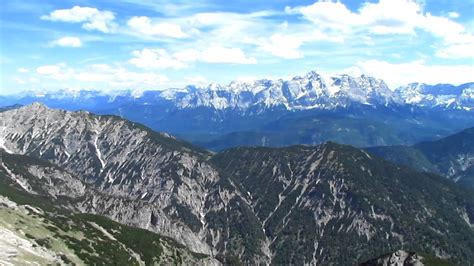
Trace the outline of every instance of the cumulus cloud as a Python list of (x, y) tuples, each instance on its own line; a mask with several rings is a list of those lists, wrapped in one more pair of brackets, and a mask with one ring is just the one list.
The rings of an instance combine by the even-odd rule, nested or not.
[(299, 13), (303, 15), (306, 19), (324, 28), (333, 28), (341, 30), (348, 30), (351, 25), (355, 25), (360, 23), (358, 15), (351, 12), (344, 4), (340, 2), (323, 1), (319, 1), (312, 4), (312, 5), (296, 7), (294, 8), (286, 7), (285, 10), (288, 13), (295, 14)]
[(74, 37), (68, 36), (67, 37), (63, 37), (52, 42), (53, 45), (65, 47), (70, 47), (77, 48), (82, 46), (82, 42), (78, 37)]
[[(247, 53), (249, 48), (259, 51), (261, 56), (269, 55), (285, 59), (292, 59), (301, 58), (313, 52), (308, 50), (311, 45), (313, 50), (317, 44), (321, 42), (339, 43), (343, 47), (346, 40), (351, 40), (354, 45), (366, 43), (369, 38), (371, 44), (376, 44), (380, 35), (406, 35), (415, 36), (420, 30), (431, 34), (439, 40), (432, 46), (439, 50), (434, 53), (439, 57), (450, 58), (471, 57), (470, 53), (462, 48), (473, 44), (473, 35), (461, 24), (452, 19), (456, 14), (447, 13), (445, 17), (432, 15), (423, 11), (423, 7), (418, 0), (380, 0), (376, 2), (365, 2), (355, 11), (351, 10), (343, 3), (339, 1), (320, 0), (306, 6), (286, 7), (284, 13), (269, 10), (250, 13), (222, 12), (206, 12), (193, 14), (188, 16), (167, 18), (165, 24), (161, 18), (151, 18), (143, 16), (135, 16), (128, 20), (127, 25), (138, 36), (149, 37), (188, 38), (193, 40), (195, 48), (191, 51), (187, 51), (187, 57), (199, 59), (189, 61), (195, 61), (206, 62), (201, 57), (209, 43), (217, 44), (218, 47), (231, 47), (239, 50), (225, 51), (230, 55), (235, 55), (228, 61), (235, 63), (248, 63), (257, 62), (250, 58), (242, 59), (242, 53)], [(182, 60), (171, 55), (165, 55), (160, 52), (158, 56), (159, 60), (152, 60), (164, 65), (164, 68), (183, 68)], [(290, 22), (290, 23), (275, 19), (275, 15), (285, 17), (285, 13), (292, 16), (299, 15), (305, 19)], [(212, 60), (214, 54), (208, 54), (208, 61), (224, 61), (221, 59)], [(178, 50), (179, 46), (172, 49)]]
[(331, 28), (347, 32), (349, 32), (361, 27), (365, 27), (371, 32), (377, 34), (414, 34), (414, 31), (423, 16), (421, 8), (419, 4), (412, 0), (381, 0), (376, 3), (366, 2), (357, 12), (353, 12), (345, 6), (342, 2), (324, 1), (317, 1), (311, 5), (292, 8), (288, 7), (286, 9), (287, 13), (299, 14), (316, 25), (323, 28)]
[(358, 27), (365, 27), (373, 33), (380, 34), (390, 34), (394, 33), (403, 34), (414, 34), (414, 30), (422, 15), (421, 8), (419, 4), (412, 0), (381, 0), (376, 3), (366, 2), (357, 12), (353, 12), (345, 6), (342, 2), (324, 1), (317, 1), (311, 5), (292, 8), (288, 7), (286, 9), (287, 13), (300, 14), (308, 20), (320, 27), (332, 28), (348, 32), (353, 30)]
[(88, 65), (82, 68), (76, 68), (70, 67), (63, 63), (58, 64), (40, 66), (36, 68), (36, 73), (41, 81), (60, 81), (59, 85), (67, 82), (67, 84), (75, 84), (78, 82), (83, 86), (87, 84), (97, 86), (100, 88), (123, 88), (128, 87), (139, 88), (143, 87), (150, 88), (164, 84), (170, 80), (164, 75), (153, 72), (140, 72), (132, 71), (122, 66), (115, 66), (107, 64), (96, 64)]
[(354, 73), (356, 72), (365, 73), (372, 76), (383, 79), (392, 89), (404, 85), (414, 82), (422, 82), (430, 84), (446, 83), (459, 84), (470, 82), (472, 82), (472, 73), (474, 73), (474, 65), (429, 65), (420, 60), (404, 63), (391, 63), (379, 60), (368, 60), (360, 62), (354, 67), (344, 71)]
[(136, 50), (132, 52), (133, 58), (129, 59), (129, 63), (137, 67), (146, 69), (147, 68), (158, 68), (165, 69), (169, 68), (174, 69), (180, 69), (188, 67), (192, 63), (196, 62), (213, 63), (218, 64), (218, 63), (241, 64), (256, 64), (257, 60), (253, 57), (249, 57), (239, 48), (229, 48), (216, 45), (212, 45), (209, 47), (201, 50), (195, 49), (187, 49), (171, 54), (166, 50), (159, 48), (155, 49), (147, 48), (140, 50)]
[(421, 7), (415, 0), (381, 0), (377, 3), (367, 3), (363, 5), (358, 14), (356, 15), (360, 21), (360, 24), (369, 26), (370, 31), (379, 34), (414, 34), (416, 26), (423, 15)]
[[(211, 48), (217, 52), (224, 52), (233, 55), (233, 60), (242, 63), (253, 63), (256, 61), (251, 58), (244, 59), (241, 52), (246, 52), (244, 49), (259, 47), (262, 43), (261, 38), (269, 35), (276, 30), (279, 30), (278, 24), (281, 23), (267, 18), (275, 14), (270, 11), (262, 11), (260, 12), (247, 13), (225, 12), (209, 12), (199, 13), (176, 19), (175, 22), (181, 24), (183, 28), (187, 29), (187, 33), (192, 37), (194, 49), (198, 50), (202, 52), (208, 48), (210, 43), (215, 46)], [(219, 49), (219, 47), (229, 48), (236, 48), (239, 50), (227, 50)], [(211, 54), (208, 61), (222, 61), (220, 60), (213, 60)]]
[(112, 12), (108, 11), (102, 11), (95, 8), (89, 7), (74, 6), (73, 8), (69, 9), (59, 9), (52, 12), (48, 15), (40, 17), (45, 20), (65, 22), (72, 23), (82, 23), (82, 27), (87, 30), (97, 30), (102, 32), (107, 33), (111, 32), (115, 26), (114, 22), (115, 16)]
[(157, 23), (153, 23), (150, 18), (143, 16), (138, 17), (133, 17), (128, 20), (127, 24), (132, 30), (144, 35), (159, 36), (174, 38), (183, 38), (187, 36), (183, 31), (180, 25), (178, 24), (163, 22)]
[(461, 24), (451, 19), (460, 16), (455, 12), (450, 12), (447, 17), (437, 16), (423, 12), (422, 7), (417, 1), (411, 0), (380, 0), (375, 3), (368, 2), (362, 5), (358, 11), (354, 12), (349, 9), (341, 2), (325, 1), (320, 0), (308, 6), (288, 7), (285, 9), (287, 13), (294, 14), (299, 14), (309, 21), (313, 22), (314, 26), (322, 29), (327, 28), (334, 30), (340, 31), (342, 35), (357, 34), (361, 31), (367, 31), (373, 34), (380, 35), (393, 34), (416, 35), (417, 30), (425, 31), (440, 39), (442, 44), (436, 46), (440, 49), (436, 54), (441, 57), (447, 58), (472, 57), (472, 53), (465, 48), (469, 46), (474, 47), (474, 35), (470, 32)]
[(304, 40), (303, 38), (294, 37), (286, 36), (282, 34), (276, 33), (271, 36), (267, 41), (263, 41), (260, 47), (262, 50), (268, 52), (273, 55), (279, 57), (287, 59), (292, 59), (304, 57), (302, 53), (299, 49), (302, 44), (303, 44)]

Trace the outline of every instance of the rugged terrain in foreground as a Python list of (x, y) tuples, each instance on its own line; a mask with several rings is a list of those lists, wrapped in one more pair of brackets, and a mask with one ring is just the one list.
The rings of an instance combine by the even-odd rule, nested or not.
[[(140, 249), (133, 249), (133, 243), (120, 241), (121, 231), (137, 230), (123, 225), (142, 228), (159, 234), (160, 248), (168, 250), (159, 260), (166, 261), (182, 260), (191, 262), (224, 263), (242, 262), (248, 264), (263, 263), (284, 264), (355, 264), (401, 248), (431, 254), (457, 264), (467, 264), (474, 261), (474, 200), (472, 191), (459, 188), (452, 182), (438, 175), (423, 173), (387, 162), (359, 149), (330, 142), (316, 146), (296, 146), (284, 148), (235, 148), (215, 154), (198, 148), (163, 133), (156, 133), (145, 127), (113, 116), (98, 116), (85, 112), (69, 112), (50, 109), (38, 103), (28, 106), (0, 112), (0, 143), (2, 163), (0, 173), (5, 183), (2, 187), (44, 198), (74, 214), (67, 217), (72, 225), (95, 232), (101, 240), (111, 236), (133, 257), (131, 250), (139, 255), (141, 261), (146, 261), (147, 255), (140, 256)], [(9, 206), (16, 206), (18, 215), (25, 209), (21, 202), (15, 202), (4, 188), (2, 195)], [(114, 220), (117, 224), (98, 216), (84, 215), (86, 213), (104, 216)], [(80, 256), (63, 251), (70, 260)], [(60, 219), (61, 215), (56, 214), (42, 220)], [(59, 247), (68, 242), (58, 237)], [(64, 230), (52, 221), (59, 234)]]

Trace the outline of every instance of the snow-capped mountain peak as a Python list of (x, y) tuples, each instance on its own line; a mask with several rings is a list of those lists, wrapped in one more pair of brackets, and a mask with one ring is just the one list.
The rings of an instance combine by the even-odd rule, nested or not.
[(474, 109), (474, 97), (473, 93), (474, 89), (474, 83), (468, 83), (457, 86), (446, 84), (429, 85), (422, 83), (412, 83), (405, 86), (400, 87), (395, 90), (395, 94), (406, 104), (428, 107), (442, 107), (459, 109), (470, 110)]
[(178, 108), (189, 108), (208, 107), (220, 110), (229, 108), (233, 109), (246, 110), (250, 108), (283, 108), (289, 110), (324, 109), (344, 108), (353, 105), (379, 106), (402, 105), (470, 110), (474, 109), (474, 83), (469, 83), (457, 86), (447, 84), (429, 85), (422, 83), (412, 83), (394, 90), (389, 89), (384, 81), (367, 75), (353, 76), (345, 74), (331, 75), (310, 71), (304, 75), (285, 80), (279, 79), (274, 80), (264, 79), (249, 81), (233, 81), (226, 85), (212, 83), (206, 86), (198, 86), (190, 85), (186, 87), (152, 91), (141, 90), (128, 90), (112, 93), (90, 90), (74, 90), (68, 89), (55, 92), (47, 92), (40, 95), (35, 94), (17, 95), (16, 99), (29, 99), (33, 101), (49, 101), (66, 100), (70, 102), (85, 101), (91, 99), (97, 104), (94, 99), (105, 97), (110, 104), (118, 99), (123, 100), (128, 98), (134, 102), (150, 102), (160, 100), (168, 101)]

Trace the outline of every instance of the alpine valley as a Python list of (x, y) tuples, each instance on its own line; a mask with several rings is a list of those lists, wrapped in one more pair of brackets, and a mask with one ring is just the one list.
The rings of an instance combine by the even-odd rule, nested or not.
[(257, 80), (249, 82), (232, 82), (226, 86), (212, 84), (202, 87), (191, 85), (181, 89), (154, 90), (137, 90), (115, 91), (107, 93), (89, 90), (67, 90), (45, 93), (26, 93), (0, 97), (0, 106), (41, 102), (50, 107), (64, 109), (72, 111), (85, 110), (98, 114), (116, 115), (132, 121), (141, 123), (156, 131), (167, 132), (196, 145), (215, 151), (219, 151), (227, 148), (253, 145), (278, 147), (300, 144), (317, 145), (330, 140), (359, 147), (394, 145), (410, 145), (423, 141), (435, 140), (474, 126), (474, 82), (456, 86), (445, 84), (431, 85), (415, 83), (398, 88), (390, 88), (381, 80), (364, 75), (357, 77), (342, 75), (331, 77), (312, 71), (303, 76), (297, 76), (287, 80)]
[[(386, 265), (395, 261), (401, 265), (471, 265), (474, 260), (474, 195), (472, 188), (458, 184), (472, 184), (473, 146), (472, 129), (460, 130), (473, 125), (473, 90), (470, 84), (455, 87), (412, 84), (409, 88), (392, 91), (381, 81), (365, 76), (324, 78), (313, 72), (289, 81), (257, 81), (253, 83), (232, 83), (227, 87), (211, 86), (204, 88), (189, 87), (184, 90), (120, 94), (113, 96), (84, 91), (73, 94), (50, 94), (42, 96), (3, 97), (2, 104), (28, 104), (3, 108), (0, 115), (0, 263), (77, 264), (108, 265), (112, 264), (149, 265), (155, 264), (216, 265), (228, 264), (319, 265)], [(204, 143), (197, 133), (214, 128), (220, 138), (203, 146), (219, 150), (224, 147), (252, 143), (263, 136), (265, 145), (312, 144), (281, 147), (236, 147), (216, 152), (209, 151), (165, 133), (154, 131), (165, 127), (181, 136), (186, 135), (196, 143)], [(334, 142), (327, 139), (363, 146), (402, 144), (406, 146), (359, 148)], [(67, 111), (29, 102), (40, 100), (50, 106), (89, 111)], [(231, 134), (242, 137), (227, 145), (222, 144)], [(397, 150), (411, 156), (412, 160), (401, 160)], [(120, 114), (132, 121), (113, 115), (97, 115), (90, 112)], [(270, 137), (284, 128), (279, 139)], [(152, 129), (137, 122), (146, 122)], [(416, 144), (417, 140), (432, 140)]]

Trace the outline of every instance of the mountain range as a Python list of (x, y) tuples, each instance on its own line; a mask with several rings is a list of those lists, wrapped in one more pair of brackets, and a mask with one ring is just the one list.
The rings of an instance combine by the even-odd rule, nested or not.
[(357, 77), (342, 75), (331, 77), (312, 71), (302, 76), (297, 76), (287, 80), (258, 80), (250, 82), (242, 82), (234, 81), (227, 85), (211, 84), (207, 86), (188, 86), (184, 88), (158, 91), (146, 91), (132, 90), (110, 93), (86, 90), (65, 90), (47, 93), (29, 93), (7, 96), (0, 96), (0, 106), (41, 102), (51, 107), (75, 111), (86, 110), (94, 113), (116, 115), (145, 125), (156, 131), (167, 132), (200, 146), (216, 151), (232, 147), (257, 145), (278, 147), (299, 144), (316, 145), (330, 140), (359, 147), (390, 145), (410, 145), (418, 142), (438, 139), (474, 125), (474, 82), (456, 86), (445, 84), (431, 85), (416, 83), (394, 89), (390, 89), (382, 80), (364, 75)]
[[(21, 217), (57, 233), (44, 244), (37, 232), (24, 233), (21, 223), (9, 223), (1, 216), (2, 222), (8, 224), (7, 234), (41, 246), (59, 261), (71, 260), (91, 263), (91, 254), (102, 254), (105, 261), (113, 263), (119, 254), (105, 252), (100, 242), (105, 237), (140, 264), (152, 261), (156, 263), (179, 262), (190, 264), (260, 264), (356, 264), (401, 249), (431, 254), (456, 264), (468, 264), (474, 260), (474, 199), (472, 189), (461, 187), (443, 176), (445, 159), (432, 160), (438, 174), (419, 171), (381, 159), (375, 150), (365, 150), (332, 142), (326, 142), (313, 146), (298, 145), (280, 148), (260, 147), (237, 147), (216, 153), (203, 149), (165, 133), (159, 133), (141, 124), (110, 115), (97, 115), (84, 111), (73, 112), (52, 109), (38, 103), (9, 109), (0, 112), (0, 168), (2, 205), (0, 211)], [(472, 154), (460, 149), (471, 142), (471, 130), (449, 139), (450, 154)], [(152, 254), (129, 235), (141, 234), (138, 227), (154, 233), (142, 244), (153, 243), (158, 251)], [(81, 242), (81, 237), (67, 235), (68, 230), (83, 231), (92, 238), (89, 242)], [(77, 224), (77, 229), (66, 228), (65, 224)], [(432, 143), (430, 147), (445, 148)], [(91, 250), (80, 251), (87, 245)], [(459, 147), (451, 143), (462, 143)]]
[(429, 85), (421, 83), (413, 83), (391, 90), (384, 81), (365, 75), (354, 77), (346, 74), (338, 75), (333, 77), (319, 74), (312, 70), (303, 76), (296, 76), (288, 80), (269, 80), (265, 79), (246, 82), (234, 81), (225, 86), (214, 83), (204, 86), (190, 85), (184, 88), (174, 88), (158, 91), (136, 90), (127, 90), (116, 92), (104, 92), (89, 90), (64, 90), (48, 93), (41, 93), (27, 92), (7, 97), (3, 97), (2, 101), (6, 101), (10, 98), (21, 102), (29, 99), (39, 99), (43, 98), (47, 101), (62, 100), (76, 102), (72, 108), (82, 108), (93, 105), (95, 100), (100, 101), (100, 96), (104, 97), (111, 103), (128, 102), (132, 97), (137, 102), (146, 105), (158, 100), (168, 101), (178, 108), (183, 109), (205, 107), (211, 107), (218, 110), (229, 109), (245, 110), (283, 107), (287, 110), (332, 109), (358, 104), (374, 106), (405, 105), (423, 106), (433, 108), (445, 108), (471, 110), (474, 106), (474, 83), (468, 83), (457, 86), (447, 84)]

